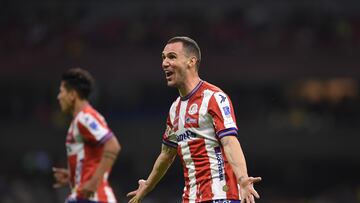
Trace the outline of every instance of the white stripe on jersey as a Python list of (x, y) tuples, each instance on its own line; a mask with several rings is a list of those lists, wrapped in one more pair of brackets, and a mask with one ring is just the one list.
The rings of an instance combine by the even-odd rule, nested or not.
[(76, 155), (81, 152), (84, 148), (84, 144), (82, 143), (76, 142), (78, 143), (73, 143), (69, 144), (68, 142), (67, 147), (67, 152), (68, 156)]
[(181, 148), (181, 152), (183, 156), (183, 160), (188, 163), (185, 163), (186, 167), (187, 165), (189, 182), (190, 187), (189, 196), (189, 201), (190, 203), (194, 203), (197, 197), (196, 193), (197, 191), (196, 179), (195, 172), (195, 166), (193, 161), (191, 155), (190, 149), (187, 142), (182, 142), (180, 143), (179, 143)]
[(76, 201), (76, 192), (75, 191), (70, 194), (65, 202), (66, 203), (68, 202), (66, 201)]
[(91, 201), (98, 201), (98, 194), (99, 193), (95, 192), (93, 197), (90, 198)]
[(231, 108), (228, 97), (225, 93), (221, 92), (218, 92), (214, 94), (214, 96), (222, 114), (222, 116), (224, 120), (224, 124), (225, 128), (237, 128), (237, 127), (231, 115)]
[(79, 185), (81, 181), (82, 174), (83, 162), (82, 160), (84, 159), (84, 148), (82, 148), (82, 150), (78, 152), (76, 159), (77, 157), (77, 163), (75, 171), (75, 185)]
[(174, 101), (170, 109), (170, 115), (169, 115), (171, 123), (174, 124), (175, 117), (176, 115), (176, 109), (178, 104), (179, 106), (180, 98), (179, 96), (175, 102)]
[[(210, 163), (211, 172), (212, 180), (212, 186), (211, 184), (212, 191), (214, 198), (219, 199), (226, 199), (226, 193), (222, 189), (225, 184), (226, 186), (224, 162), (222, 164), (218, 158), (219, 154), (217, 155), (215, 151), (215, 147), (220, 147), (218, 143), (205, 139), (205, 144)], [(219, 167), (221, 167), (222, 171), (223, 178), (224, 179), (220, 180), (220, 172)], [(220, 156), (219, 159), (221, 158)], [(223, 162), (223, 157), (222, 160)]]
[(181, 101), (180, 103), (181, 107), (180, 105), (179, 115), (178, 130), (183, 130), (184, 128), (185, 122), (185, 118), (187, 111), (186, 113), (187, 105), (189, 100), (185, 100), (187, 101)]
[(208, 106), (210, 99), (214, 92), (210, 90), (204, 90), (203, 95), (203, 97), (201, 105), (199, 111), (199, 127), (201, 128), (205, 126), (203, 125), (210, 124), (205, 120), (205, 116), (208, 110)]
[(105, 193), (107, 197), (108, 201), (108, 203), (116, 203), (116, 200), (111, 188), (109, 186), (105, 186), (104, 191), (105, 189)]

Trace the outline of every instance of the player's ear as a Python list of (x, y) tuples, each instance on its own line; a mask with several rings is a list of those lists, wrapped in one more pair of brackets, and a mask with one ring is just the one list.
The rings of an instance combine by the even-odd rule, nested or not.
[(188, 65), (191, 66), (195, 66), (196, 64), (197, 58), (194, 56), (190, 58), (188, 62)]
[(79, 97), (79, 96), (77, 92), (78, 91), (76, 91), (73, 89), (71, 89), (70, 92), (71, 100), (73, 100), (77, 97)]

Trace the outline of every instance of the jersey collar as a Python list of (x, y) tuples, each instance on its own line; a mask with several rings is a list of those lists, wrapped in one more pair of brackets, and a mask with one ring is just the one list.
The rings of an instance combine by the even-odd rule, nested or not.
[(195, 94), (198, 89), (200, 88), (204, 81), (202, 80), (200, 80), (200, 81), (196, 86), (190, 93), (183, 97), (180, 97), (182, 101), (188, 100), (191, 96)]

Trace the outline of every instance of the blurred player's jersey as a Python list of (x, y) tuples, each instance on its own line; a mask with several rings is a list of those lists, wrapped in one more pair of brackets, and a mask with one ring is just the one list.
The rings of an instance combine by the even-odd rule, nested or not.
[[(89, 104), (75, 116), (69, 128), (66, 140), (66, 146), (68, 158), (68, 167), (70, 171), (70, 182), (72, 191), (68, 199), (71, 200), (78, 200), (82, 199), (81, 195), (78, 193), (78, 189), (91, 178), (100, 162), (102, 155), (104, 143), (114, 135), (108, 127), (104, 118), (94, 109)], [(88, 200), (107, 203), (115, 203), (116, 201), (112, 188), (109, 185), (107, 180), (110, 170), (104, 174), (103, 179), (95, 195)]]
[(183, 198), (184, 203), (192, 203), (220, 199), (226, 199), (239, 200), (239, 190), (235, 175), (232, 170), (225, 156), (223, 148), (219, 140), (225, 136), (237, 136), (237, 127), (233, 107), (229, 97), (219, 88), (202, 80), (189, 95), (182, 97), (178, 97), (176, 101), (172, 104), (167, 121), (167, 127), (163, 137), (163, 144), (177, 149), (183, 164), (185, 183)]

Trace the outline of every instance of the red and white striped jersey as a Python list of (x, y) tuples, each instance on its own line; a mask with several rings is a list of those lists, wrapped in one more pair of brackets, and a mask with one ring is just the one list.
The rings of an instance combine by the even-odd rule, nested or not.
[[(78, 193), (78, 189), (91, 178), (100, 162), (102, 155), (104, 143), (110, 139), (113, 135), (112, 131), (108, 127), (104, 118), (95, 109), (88, 105), (79, 112), (74, 118), (69, 128), (66, 140), (66, 146), (68, 158), (68, 167), (70, 171), (70, 183), (72, 192), (68, 198), (70, 200), (77, 200), (82, 199), (81, 195)], [(110, 171), (109, 171), (104, 174), (103, 180), (94, 196), (88, 200), (98, 202), (111, 203), (115, 203), (116, 201), (113, 191), (107, 181)]]
[(235, 175), (232, 170), (226, 158), (220, 139), (226, 136), (237, 136), (237, 127), (233, 107), (229, 97), (219, 88), (205, 81), (201, 81), (186, 97), (178, 97), (171, 107), (167, 121), (167, 128), (163, 137), (163, 144), (172, 147), (177, 148), (178, 154), (182, 160), (185, 182), (183, 197), (183, 203), (192, 203), (220, 199), (240, 200), (239, 191)]

